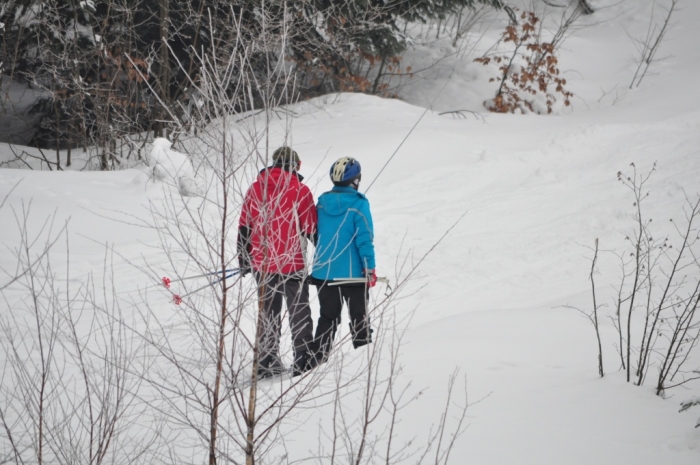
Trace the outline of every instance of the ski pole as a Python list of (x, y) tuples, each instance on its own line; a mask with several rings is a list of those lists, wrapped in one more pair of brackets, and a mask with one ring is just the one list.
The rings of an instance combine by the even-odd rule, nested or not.
[[(181, 296), (177, 294), (173, 293), (173, 301), (176, 305), (180, 305), (183, 299), (200, 291), (216, 284), (224, 279), (224, 277), (219, 279), (190, 292), (186, 294)], [(234, 276), (240, 273), (240, 269), (235, 269), (233, 270), (225, 270), (228, 271), (233, 271), (229, 274), (225, 275), (225, 278), (229, 278)]]
[[(341, 278), (328, 283), (328, 286), (336, 286), (345, 284), (362, 283), (368, 282), (366, 278)], [(389, 287), (390, 280), (386, 277), (377, 277), (377, 282), (384, 283)]]
[[(338, 286), (346, 284), (363, 284), (367, 283), (366, 278), (342, 278), (339, 280), (335, 280), (327, 284), (329, 286)], [(385, 295), (388, 297), (393, 291), (390, 285), (389, 279), (385, 277), (377, 277), (377, 282), (385, 283), (386, 285)]]
[(449, 82), (451, 77), (455, 70), (454, 67), (445, 83), (430, 104), (424, 111), (414, 125), (406, 135), (381, 169), (364, 192), (366, 194), (382, 173), (386, 167), (391, 161), (406, 141), (410, 136), (427, 113), (432, 107), (444, 90)]
[(420, 117), (408, 133), (401, 142), (394, 152), (389, 158), (367, 188), (365, 189), (364, 193), (366, 194), (382, 173), (386, 167), (391, 161), (403, 145), (413, 132), (423, 118), (427, 113), (431, 107), (427, 107)]
[[(222, 271), (215, 271), (213, 272), (180, 278), (174, 280), (167, 277), (163, 277), (162, 280), (163, 285), (167, 288), (170, 288), (170, 283), (181, 282), (187, 280), (193, 279), (210, 276), (222, 273)], [(234, 272), (238, 272), (241, 270), (238, 268), (234, 268), (232, 269), (228, 269), (223, 272), (225, 273)]]

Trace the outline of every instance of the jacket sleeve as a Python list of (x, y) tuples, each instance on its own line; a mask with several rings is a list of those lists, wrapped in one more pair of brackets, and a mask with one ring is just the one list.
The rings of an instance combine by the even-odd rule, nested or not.
[(250, 255), (250, 229), (245, 226), (240, 226), (238, 230), (237, 243), (237, 252), (238, 256), (239, 266), (242, 269), (250, 268), (251, 264)]
[(373, 247), (373, 241), (374, 235), (372, 218), (368, 201), (364, 199), (358, 206), (357, 213), (354, 219), (354, 224), (356, 233), (355, 238), (355, 242), (364, 266), (367, 269), (376, 269), (374, 245)]
[(298, 212), (300, 223), (301, 234), (312, 240), (317, 230), (317, 220), (318, 222), (317, 210), (314, 202), (312, 193), (307, 186), (303, 185), (301, 186)]
[(237, 250), (239, 265), (242, 269), (250, 267), (251, 237), (254, 224), (257, 213), (254, 208), (255, 188), (254, 184), (246, 193), (242, 207), (239, 222), (237, 241)]
[(239, 227), (249, 227), (252, 225), (252, 221), (254, 214), (251, 210), (252, 204), (253, 190), (253, 186), (247, 191), (244, 199), (239, 220)]

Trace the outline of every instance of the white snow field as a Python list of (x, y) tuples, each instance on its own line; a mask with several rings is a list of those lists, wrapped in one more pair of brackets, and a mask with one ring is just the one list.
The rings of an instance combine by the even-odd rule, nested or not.
[[(466, 378), (470, 405), (467, 415), (468, 428), (457, 440), (449, 463), (488, 465), (660, 465), (697, 465), (700, 461), (700, 406), (678, 414), (681, 401), (700, 395), (700, 380), (667, 391), (665, 399), (654, 395), (658, 360), (654, 357), (646, 383), (640, 387), (626, 381), (616, 349), (617, 334), (609, 317), (620, 276), (619, 261), (611, 252), (600, 252), (596, 282), (602, 315), (601, 328), (606, 376), (597, 375), (597, 344), (591, 323), (567, 305), (589, 310), (592, 304), (589, 276), (594, 242), (598, 238), (601, 250), (630, 253), (626, 237), (634, 232), (634, 197), (617, 179), (617, 171), (646, 173), (656, 164), (643, 205), (655, 236), (669, 235), (671, 244), (680, 245), (670, 220), (683, 224), (686, 199), (700, 195), (700, 1), (681, 0), (657, 57), (638, 89), (628, 89), (636, 67), (634, 38), (646, 35), (652, 1), (591, 1), (598, 8), (562, 46), (559, 64), (575, 97), (572, 107), (548, 116), (489, 114), (481, 104), (496, 91), (482, 65), (448, 58), (405, 84), (398, 100), (357, 94), (334, 95), (297, 105), (295, 119), (273, 121), (272, 146), (282, 145), (286, 126), (291, 124), (291, 144), (303, 160), (302, 172), (316, 197), (332, 186), (326, 174), (333, 160), (346, 155), (358, 158), (364, 171), (360, 191), (368, 189), (375, 225), (378, 274), (395, 281), (397, 265), (408, 256), (417, 262), (454, 226), (418, 268), (409, 290), (396, 304), (399, 315), (414, 314), (401, 351), (402, 381), (424, 392), (401, 414), (401, 440), (422, 440), (443, 409), (447, 379), (457, 366)], [(13, 250), (20, 242), (16, 220), (23, 208), (31, 208), (28, 231), (39, 231), (48, 218), (54, 218), (54, 230), (69, 220), (71, 280), (101, 270), (105, 261), (105, 244), (114, 252), (115, 285), (124, 301), (137, 300), (126, 291), (144, 283), (131, 265), (158, 264), (153, 276), (172, 274), (161, 253), (158, 235), (138, 223), (150, 220), (149, 205), (178, 194), (179, 186), (151, 179), (144, 168), (109, 172), (0, 169), (0, 201), (10, 194), (0, 212), (0, 287), (16, 265)], [(289, 463), (299, 463), (318, 450), (319, 427), (328, 411), (327, 405), (288, 419), (282, 429)], [(449, 42), (418, 43), (405, 59), (417, 69), (435, 55), (449, 53)], [(24, 296), (10, 287), (0, 302), (0, 317), (7, 319)], [(166, 316), (173, 309), (168, 293), (154, 286), (147, 299)], [(482, 49), (494, 43), (500, 28), (494, 27), (480, 40)], [(687, 359), (687, 369), (700, 369), (699, 348)], [(440, 112), (462, 109), (480, 113), (462, 118)], [(689, 283), (700, 279), (698, 266), (685, 270)], [(389, 158), (419, 119), (421, 120), (390, 162)], [(12, 151), (3, 145), (0, 158), (11, 159)], [(207, 457), (182, 457), (184, 461), (203, 463)], [(65, 257), (65, 243), (55, 255)], [(5, 369), (8, 355), (0, 354)]]

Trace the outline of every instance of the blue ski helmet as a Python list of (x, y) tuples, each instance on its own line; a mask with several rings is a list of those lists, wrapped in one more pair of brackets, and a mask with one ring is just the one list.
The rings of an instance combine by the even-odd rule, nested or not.
[(330, 176), (333, 183), (338, 186), (348, 186), (354, 183), (358, 184), (361, 177), (361, 166), (359, 162), (353, 158), (349, 157), (342, 157), (333, 164), (330, 170)]

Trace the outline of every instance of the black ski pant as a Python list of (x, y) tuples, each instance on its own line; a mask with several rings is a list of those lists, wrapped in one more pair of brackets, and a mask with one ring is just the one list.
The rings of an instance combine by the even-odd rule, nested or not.
[(365, 286), (347, 285), (331, 286), (325, 284), (318, 287), (318, 294), (320, 306), (320, 314), (314, 340), (314, 348), (320, 361), (325, 361), (332, 347), (337, 328), (341, 321), (341, 315), (343, 303), (347, 304), (351, 321), (350, 326), (354, 348), (358, 348), (371, 342), (371, 333), (369, 319), (366, 306), (369, 296), (368, 290)]
[(260, 341), (259, 364), (261, 368), (269, 368), (275, 365), (280, 365), (279, 347), (280, 343), (282, 305), (285, 300), (288, 313), (294, 351), (295, 366), (304, 366), (307, 360), (309, 348), (313, 342), (313, 324), (309, 302), (309, 283), (304, 279), (299, 277), (279, 274), (263, 274), (255, 271), (255, 277), (258, 284), (258, 296), (263, 306), (262, 318), (258, 329)]

